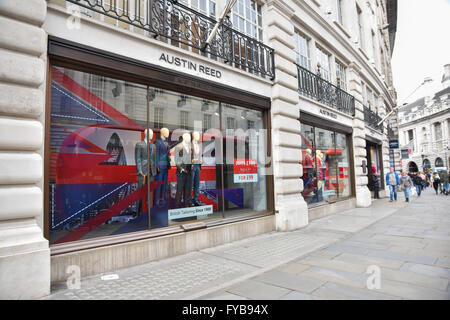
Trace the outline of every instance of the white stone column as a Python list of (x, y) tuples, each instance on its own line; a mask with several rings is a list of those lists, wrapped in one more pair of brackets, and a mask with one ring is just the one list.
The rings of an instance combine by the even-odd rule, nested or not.
[[(355, 97), (355, 116), (353, 122), (353, 132), (352, 136), (353, 142), (353, 149), (354, 161), (353, 168), (355, 175), (356, 203), (357, 207), (367, 207), (371, 205), (371, 194), (367, 186), (368, 182), (368, 178), (367, 174), (371, 164), (368, 164), (366, 156), (366, 150), (365, 129), (363, 109), (361, 81), (359, 75), (360, 68), (354, 63), (351, 63), (348, 68), (349, 82), (349, 93)], [(366, 172), (364, 173), (362, 165), (365, 161), (366, 168)]]
[(295, 65), (294, 36), (294, 27), (289, 18), (293, 15), (293, 9), (280, 1), (267, 1), (264, 11), (264, 29), (267, 36), (267, 42), (275, 51), (275, 78), (272, 88), (272, 105), (271, 110), (273, 167), (274, 171), (274, 189), (276, 217), (276, 227), (278, 231), (287, 231), (294, 230), (308, 224), (308, 211), (306, 203), (302, 197), (303, 185), (301, 178), (302, 174), (302, 165), (301, 142), (299, 116), (299, 101), (297, 75), (297, 70)]
[(32, 299), (47, 295), (50, 291), (50, 254), (48, 241), (43, 237), (43, 194), (42, 187), (43, 171), (42, 148), (44, 136), (44, 127), (40, 118), (44, 111), (44, 101), (47, 37), (42, 27), (46, 14), (46, 2), (42, 0), (0, 0), (0, 7), (0, 216), (0, 299)]

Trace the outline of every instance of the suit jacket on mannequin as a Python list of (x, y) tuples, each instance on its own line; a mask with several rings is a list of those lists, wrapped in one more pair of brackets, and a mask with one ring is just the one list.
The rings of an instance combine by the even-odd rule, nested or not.
[[(147, 148), (147, 144), (144, 140), (136, 144), (135, 151), (135, 158), (137, 174), (138, 175), (144, 174), (146, 177), (148, 174), (147, 167), (148, 155)], [(155, 145), (149, 142), (149, 148), (151, 149), (150, 156), (150, 176), (156, 176), (157, 172), (156, 167), (156, 150)]]
[(183, 168), (183, 173), (187, 173), (191, 172), (192, 168), (192, 162), (193, 152), (191, 144), (187, 145), (187, 150), (183, 143), (179, 143), (175, 148), (174, 152), (175, 158), (175, 162), (177, 169), (177, 173), (181, 173)]
[(156, 152), (156, 168), (160, 170), (166, 170), (170, 169), (170, 148), (167, 141), (161, 138), (160, 138), (155, 141)]

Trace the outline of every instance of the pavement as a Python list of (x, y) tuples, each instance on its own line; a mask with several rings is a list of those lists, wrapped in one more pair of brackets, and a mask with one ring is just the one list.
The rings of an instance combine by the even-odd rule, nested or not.
[(370, 208), (357, 208), (340, 212), (311, 222), (307, 227), (291, 232), (272, 232), (235, 242), (129, 268), (114, 271), (117, 280), (102, 280), (100, 275), (83, 278), (79, 289), (68, 289), (65, 283), (52, 284), (52, 294), (44, 299), (58, 300), (113, 299), (126, 300), (193, 299), (222, 300), (300, 300), (353, 299), (376, 300), (420, 299), (449, 300), (450, 258), (450, 196), (436, 195), (431, 188), (418, 197), (414, 195), (408, 204), (404, 200), (403, 193), (399, 193), (399, 201), (391, 202), (386, 199), (374, 200)]

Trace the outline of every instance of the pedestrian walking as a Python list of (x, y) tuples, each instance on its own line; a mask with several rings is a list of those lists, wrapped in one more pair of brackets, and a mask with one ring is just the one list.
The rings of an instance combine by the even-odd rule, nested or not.
[(375, 172), (372, 177), (372, 184), (374, 192), (374, 199), (380, 199), (379, 194), (379, 190), (381, 186), (381, 183), (380, 178), (379, 178), (377, 173)]
[(410, 189), (413, 185), (413, 182), (411, 178), (407, 173), (405, 170), (403, 173), (402, 171), (401, 183), (405, 196), (406, 202), (409, 202)]
[(445, 170), (441, 170), (439, 174), (441, 182), (443, 185), (443, 193), (446, 195), (450, 194), (449, 193), (449, 175), (447, 171), (447, 170), (443, 169)]
[(393, 168), (391, 166), (389, 174), (388, 172), (386, 176), (386, 181), (389, 187), (390, 191), (390, 202), (391, 202), (395, 199), (396, 202), (397, 198), (397, 187), (400, 186), (400, 180), (399, 175), (395, 172)]
[(421, 191), (422, 191), (426, 190), (427, 184), (427, 178), (424, 172), (420, 172), (419, 175), (419, 176), (421, 179)]
[(418, 172), (414, 173), (413, 178), (412, 176), (413, 183), (416, 189), (417, 195), (420, 197), (422, 189), (422, 180), (418, 173), (416, 173)]
[(432, 177), (433, 181), (433, 187), (435, 190), (437, 196), (438, 194), (438, 189), (442, 189), (440, 178), (439, 174), (436, 172), (434, 172)]

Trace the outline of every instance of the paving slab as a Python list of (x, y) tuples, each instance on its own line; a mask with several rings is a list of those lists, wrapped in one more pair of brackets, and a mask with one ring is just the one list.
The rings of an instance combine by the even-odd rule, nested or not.
[(300, 260), (302, 264), (308, 266), (308, 265), (313, 266), (326, 268), (328, 269), (344, 271), (354, 273), (361, 274), (366, 272), (367, 268), (366, 266), (359, 264), (348, 262), (346, 262), (334, 259), (329, 259), (311, 256), (309, 256)]
[(227, 289), (229, 293), (251, 299), (260, 300), (275, 300), (280, 298), (288, 294), (291, 290), (268, 284), (261, 282), (250, 280), (246, 280), (232, 287)]
[(420, 300), (446, 300), (450, 299), (449, 293), (442, 291), (423, 287), (410, 284), (406, 284), (401, 282), (384, 279), (381, 283), (381, 287), (377, 291), (381, 293), (385, 293), (391, 295), (401, 297), (405, 299)]
[(387, 259), (398, 260), (423, 264), (433, 265), (437, 259), (436, 257), (424, 256), (415, 255), (411, 254), (403, 253), (399, 252), (395, 252), (387, 250), (368, 250), (370, 251), (366, 254), (369, 256), (379, 257)]
[(373, 290), (350, 287), (345, 285), (328, 282), (317, 290), (311, 294), (315, 297), (322, 297), (332, 299), (336, 299), (336, 296), (338, 299), (353, 300), (401, 300), (402, 298), (377, 292), (377, 290)]
[(338, 283), (358, 288), (365, 288), (368, 275), (358, 274), (337, 270), (330, 269), (321, 267), (315, 267), (313, 266), (300, 274), (302, 276), (320, 280), (330, 282)]
[(381, 268), (380, 277), (381, 275), (381, 283), (386, 279), (416, 285), (423, 287), (435, 289), (443, 291), (447, 290), (449, 284), (449, 280), (435, 275), (436, 276), (425, 275), (409, 271), (401, 270), (395, 270), (387, 268)]
[(281, 287), (288, 289), (306, 293), (310, 293), (325, 283), (325, 281), (319, 279), (309, 278), (302, 275), (304, 273), (295, 275), (287, 273), (282, 272), (277, 270), (272, 270), (274, 271), (267, 272), (259, 276), (252, 279), (252, 280), (269, 284)]
[(414, 272), (420, 274), (432, 276), (438, 276), (443, 278), (448, 279), (450, 278), (450, 269), (442, 267), (428, 265), (412, 263), (405, 263), (401, 268), (401, 270)]
[(313, 300), (313, 299), (311, 295), (300, 292), (294, 291), (292, 291), (286, 295), (281, 297), (280, 300)]
[(334, 258), (336, 260), (352, 263), (360, 264), (366, 268), (372, 265), (376, 265), (380, 267), (385, 267), (395, 269), (399, 269), (404, 263), (404, 261), (391, 259), (387, 259), (380, 257), (367, 256), (355, 254), (347, 253), (343, 253)]

